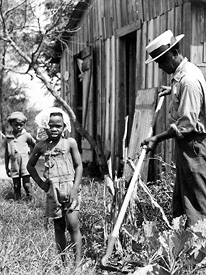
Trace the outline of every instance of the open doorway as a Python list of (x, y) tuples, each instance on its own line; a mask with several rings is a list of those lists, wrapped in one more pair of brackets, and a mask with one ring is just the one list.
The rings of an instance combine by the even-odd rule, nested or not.
[(126, 97), (126, 115), (129, 115), (129, 119), (128, 128), (129, 132), (128, 133), (130, 137), (130, 135), (132, 126), (133, 118), (135, 107), (135, 99), (136, 85), (135, 81), (136, 65), (136, 31), (132, 33), (127, 35), (121, 38), (125, 40), (125, 59), (126, 77), (125, 75), (126, 85), (125, 89)]
[[(135, 103), (136, 81), (136, 32), (132, 32), (119, 38), (119, 92), (118, 90), (119, 96), (119, 105), (118, 109), (121, 110), (118, 115), (119, 117), (119, 137), (123, 138), (124, 130), (124, 125), (125, 117), (129, 115), (128, 126), (128, 130), (127, 135), (126, 146), (128, 145), (132, 127), (133, 119), (135, 108)], [(121, 142), (120, 145), (121, 147)]]

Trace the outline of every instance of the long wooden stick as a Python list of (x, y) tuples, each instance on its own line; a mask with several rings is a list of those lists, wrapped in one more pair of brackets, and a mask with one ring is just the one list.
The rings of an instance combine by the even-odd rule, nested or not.
[[(134, 187), (139, 175), (141, 167), (145, 157), (146, 153), (146, 146), (144, 146), (141, 153), (137, 164), (132, 178), (126, 194), (121, 208), (114, 227), (112, 232), (109, 238), (106, 253), (103, 257), (100, 263), (104, 266), (106, 266), (109, 257), (112, 253), (115, 241), (119, 233), (120, 228), (126, 212)], [(156, 108), (154, 116), (152, 123), (148, 132), (148, 137), (151, 137), (153, 133), (153, 129), (157, 119), (158, 114), (160, 110), (164, 100), (164, 97), (160, 97), (160, 99)]]

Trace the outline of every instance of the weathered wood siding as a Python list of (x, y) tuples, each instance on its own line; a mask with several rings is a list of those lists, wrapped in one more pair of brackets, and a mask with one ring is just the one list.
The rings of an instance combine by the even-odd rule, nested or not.
[[(86, 71), (92, 69), (92, 77), (89, 98), (82, 96), (84, 101), (90, 100), (89, 103), (83, 102), (81, 106), (88, 106), (86, 125), (88, 131), (95, 138), (100, 134), (105, 151), (111, 152), (113, 161), (118, 160), (122, 155), (122, 141), (124, 130), (124, 117), (129, 114), (129, 136), (131, 132), (132, 123), (135, 106), (135, 95), (136, 91), (170, 84), (170, 77), (160, 71), (156, 63), (152, 63), (146, 66), (145, 61), (148, 57), (144, 47), (154, 38), (169, 28), (177, 35), (184, 33), (185, 37), (181, 42), (182, 53), (192, 61), (200, 66), (205, 73), (206, 51), (206, 34), (205, 30), (206, 22), (206, 6), (202, 1), (176, 0), (95, 0), (90, 2), (82, 17), (74, 20), (78, 20), (78, 24), (72, 31), (68, 44), (62, 55), (61, 61), (62, 83), (62, 94), (76, 111), (78, 92), (77, 58), (82, 59), (85, 66), (84, 51), (90, 48), (90, 67), (84, 69), (83, 76), (83, 92), (88, 90), (84, 87), (88, 81)], [(159, 146), (158, 150), (164, 161), (170, 163), (174, 159), (173, 152), (173, 142), (169, 140)], [(164, 130), (167, 125), (168, 96), (161, 112), (156, 128), (158, 132)], [(86, 146), (82, 149), (83, 161), (93, 161), (94, 156), (86, 150), (92, 150)], [(85, 110), (82, 110), (82, 123), (85, 118)], [(81, 4), (77, 7), (81, 8)]]

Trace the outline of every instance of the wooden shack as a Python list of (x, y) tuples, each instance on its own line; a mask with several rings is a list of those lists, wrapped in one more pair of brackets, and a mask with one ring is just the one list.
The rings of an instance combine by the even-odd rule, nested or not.
[[(135, 109), (135, 100), (139, 90), (147, 92), (149, 88), (157, 88), (161, 85), (170, 85), (170, 77), (160, 71), (155, 63), (145, 65), (145, 61), (148, 57), (144, 47), (154, 38), (169, 28), (176, 35), (184, 33), (185, 37), (181, 42), (182, 53), (191, 61), (198, 65), (206, 76), (206, 0), (86, 0), (78, 2), (69, 21), (64, 49), (61, 54), (61, 67), (62, 87), (61, 91), (63, 98), (67, 100), (73, 109), (78, 119), (90, 134), (95, 138), (100, 135), (104, 150), (111, 153), (114, 167), (118, 168), (119, 160), (122, 156), (122, 142), (124, 131), (125, 116), (129, 116), (127, 145), (129, 145)], [(95, 156), (90, 144), (79, 136), (77, 132), (72, 131), (78, 142), (84, 162), (95, 162)], [(158, 151), (164, 161), (170, 164), (174, 160), (173, 151), (173, 142), (169, 140), (159, 146)], [(164, 130), (167, 125), (167, 112), (169, 96), (165, 102), (156, 127), (157, 132)]]

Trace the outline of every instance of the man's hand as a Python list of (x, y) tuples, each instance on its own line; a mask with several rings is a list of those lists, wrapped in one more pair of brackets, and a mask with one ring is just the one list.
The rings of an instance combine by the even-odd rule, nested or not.
[(156, 136), (154, 136), (149, 138), (148, 138), (144, 140), (141, 144), (142, 148), (145, 144), (147, 147), (146, 152), (148, 153), (149, 151), (153, 151), (156, 147), (158, 143), (158, 140)]
[(165, 96), (171, 94), (171, 87), (170, 86), (166, 86), (162, 85), (159, 90), (158, 95), (158, 96), (162, 97), (160, 96)]

